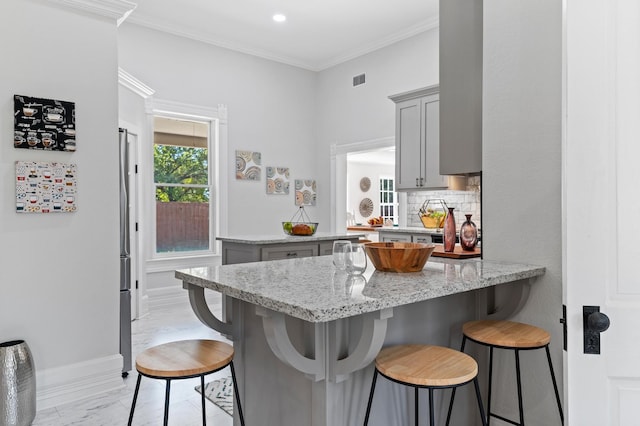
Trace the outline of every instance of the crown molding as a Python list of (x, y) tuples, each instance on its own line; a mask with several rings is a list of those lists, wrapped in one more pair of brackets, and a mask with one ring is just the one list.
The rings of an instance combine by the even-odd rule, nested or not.
[(127, 88), (135, 93), (141, 97), (145, 99), (151, 97), (155, 92), (155, 90), (151, 88), (136, 78), (119, 67), (118, 70), (118, 80), (119, 84)]
[(268, 51), (250, 48), (243, 44), (235, 43), (201, 34), (185, 31), (180, 27), (163, 23), (158, 23), (138, 17), (133, 14), (127, 21), (127, 23), (147, 28), (168, 34), (193, 40), (238, 52), (312, 71), (318, 72), (374, 51), (419, 34), (439, 27), (439, 17), (425, 21), (394, 34), (384, 39), (336, 57), (330, 58), (323, 62), (310, 62), (286, 56), (278, 55)]
[(264, 50), (250, 48), (243, 44), (231, 42), (226, 40), (188, 31), (184, 31), (181, 27), (162, 23), (158, 23), (138, 17), (134, 14), (127, 20), (127, 24), (131, 24), (168, 34), (200, 42), (241, 53), (305, 69), (315, 71), (312, 64), (289, 57), (274, 54), (271, 52)]
[(439, 28), (439, 17), (436, 17), (422, 22), (382, 39), (346, 53), (329, 59), (322, 63), (313, 64), (313, 71), (321, 71), (364, 55), (375, 51), (427, 31)]
[(127, 18), (132, 11), (137, 7), (137, 4), (124, 0), (46, 0), (47, 3), (52, 3), (57, 4), (84, 12), (117, 20), (118, 25)]

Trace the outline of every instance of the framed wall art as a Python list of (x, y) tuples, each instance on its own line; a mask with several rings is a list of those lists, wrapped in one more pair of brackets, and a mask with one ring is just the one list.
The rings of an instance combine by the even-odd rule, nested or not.
[(282, 167), (278, 167), (266, 166), (266, 193), (272, 195), (284, 195), (289, 194), (289, 188), (290, 184), (289, 177), (289, 168)]
[(68, 163), (48, 162), (16, 161), (16, 213), (44, 213), (73, 212), (77, 211), (76, 198), (77, 187), (76, 176), (76, 165)]
[(316, 206), (316, 180), (309, 180), (295, 179), (295, 206)]
[(75, 103), (66, 101), (55, 100), (18, 95), (14, 95), (14, 148), (20, 148), (74, 152), (76, 148)]
[(262, 168), (261, 163), (261, 153), (241, 150), (236, 150), (236, 179), (241, 180), (246, 180), (259, 181), (261, 178), (261, 172)]

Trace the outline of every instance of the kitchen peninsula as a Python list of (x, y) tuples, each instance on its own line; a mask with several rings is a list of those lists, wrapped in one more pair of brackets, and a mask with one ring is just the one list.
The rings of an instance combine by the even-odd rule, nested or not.
[[(175, 277), (182, 280), (195, 313), (205, 323), (234, 340), (236, 370), (247, 424), (276, 425), (347, 426), (362, 423), (371, 379), (370, 365), (383, 345), (410, 342), (436, 344), (457, 347), (459, 343), (459, 326), (466, 320), (487, 316), (486, 303), (482, 309), (482, 290), (504, 284), (518, 288), (528, 288), (531, 279), (543, 275), (546, 268), (532, 265), (480, 260), (430, 259), (421, 272), (401, 274), (378, 272), (370, 265), (362, 276), (349, 276), (333, 267), (330, 255), (304, 258), (185, 269), (176, 271)], [(375, 400), (387, 402), (373, 405), (375, 425), (409, 424), (408, 416), (412, 409), (412, 398), (405, 390), (380, 384)], [(224, 318), (218, 318), (209, 310), (204, 298), (204, 289), (220, 292), (231, 301)], [(466, 424), (476, 413), (466, 407), (462, 397), (456, 404), (455, 424)], [(526, 299), (527, 290), (515, 294), (526, 295), (516, 305)], [(396, 404), (396, 409), (389, 409), (388, 404)]]

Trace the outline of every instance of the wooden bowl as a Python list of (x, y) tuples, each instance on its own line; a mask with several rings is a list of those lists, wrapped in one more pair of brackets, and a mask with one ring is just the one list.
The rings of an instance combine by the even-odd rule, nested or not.
[(375, 268), (380, 271), (389, 272), (416, 272), (421, 271), (431, 254), (435, 248), (435, 244), (430, 244), (402, 242), (374, 242), (365, 244), (365, 250)]

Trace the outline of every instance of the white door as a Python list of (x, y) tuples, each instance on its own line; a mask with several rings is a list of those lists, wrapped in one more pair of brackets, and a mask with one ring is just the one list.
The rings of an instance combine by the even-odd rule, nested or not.
[[(564, 256), (564, 299), (567, 306), (568, 346), (565, 356), (565, 398), (568, 424), (577, 426), (640, 425), (640, 267), (640, 223), (640, 0), (565, 0), (565, 87), (564, 196), (565, 215)], [(597, 306), (611, 320), (609, 329), (600, 334), (601, 355), (583, 353), (583, 306)]]

